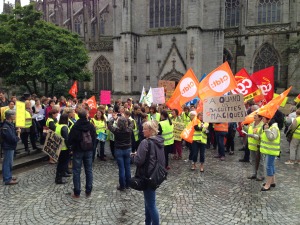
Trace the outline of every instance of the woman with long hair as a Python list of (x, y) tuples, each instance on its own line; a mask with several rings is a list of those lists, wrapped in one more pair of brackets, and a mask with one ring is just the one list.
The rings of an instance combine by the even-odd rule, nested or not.
[[(95, 117), (91, 119), (91, 122), (94, 126), (96, 130), (97, 136), (101, 133), (105, 133), (107, 128), (106, 124), (106, 120), (103, 111), (99, 108), (98, 107), (96, 114), (93, 116)], [(106, 159), (104, 153), (105, 141), (96, 139), (94, 146), (93, 160), (93, 162), (95, 157), (96, 151), (97, 153), (97, 157), (100, 158), (101, 161), (106, 161)], [(100, 151), (97, 151), (97, 149), (98, 144), (100, 141)]]
[[(136, 171), (136, 175), (140, 177), (145, 177), (153, 171), (156, 161), (162, 165), (165, 165), (164, 146), (164, 140), (158, 133), (158, 125), (156, 121), (147, 121), (143, 123), (143, 131), (145, 139), (141, 141), (141, 142), (136, 153), (133, 153), (134, 157), (133, 160), (137, 167)], [(146, 188), (148, 189), (143, 190), (145, 206), (145, 224), (148, 225), (152, 224), (153, 225), (159, 225), (159, 215), (158, 210), (156, 206), (156, 190), (150, 188)], [(149, 162), (146, 162), (146, 156), (149, 151)], [(148, 164), (148, 171), (145, 171), (147, 167)], [(155, 158), (157, 154), (157, 159)]]
[(159, 125), (159, 132), (158, 134), (162, 136), (164, 140), (164, 144), (165, 160), (166, 165), (165, 166), (167, 170), (170, 170), (168, 156), (169, 158), (169, 153), (172, 153), (174, 148), (174, 143), (173, 126), (172, 122), (168, 115), (167, 111), (163, 110), (161, 113), (161, 117), (160, 115), (161, 120), (158, 125)]
[[(118, 117), (116, 113), (114, 113), (113, 118), (109, 121), (108, 126), (109, 130), (113, 133), (115, 138), (114, 141), (115, 141), (114, 145), (115, 149), (115, 155), (117, 162), (119, 170), (119, 185), (116, 189), (120, 191), (125, 191), (126, 188), (129, 188), (129, 184), (131, 176), (130, 167), (130, 154), (132, 149), (131, 138), (131, 132), (132, 134), (134, 124), (130, 122), (130, 120), (122, 116)], [(117, 126), (113, 126), (113, 125), (115, 121), (117, 122)]]

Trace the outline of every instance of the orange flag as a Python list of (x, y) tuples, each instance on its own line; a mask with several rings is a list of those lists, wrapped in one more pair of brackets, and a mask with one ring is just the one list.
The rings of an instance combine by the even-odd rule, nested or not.
[(273, 118), (280, 105), (284, 100), (285, 99), (292, 88), (292, 85), (291, 87), (273, 99), (265, 105), (253, 112), (247, 116), (246, 115), (244, 122), (243, 120), (243, 124), (249, 124), (253, 122), (254, 120), (254, 115), (257, 113), (262, 116), (269, 118)]
[(197, 89), (199, 82), (192, 69), (190, 68), (182, 78), (179, 82), (172, 96), (168, 101), (166, 104), (170, 109), (177, 109), (181, 115), (182, 109), (182, 105), (198, 96)]
[(258, 114), (265, 117), (270, 119), (273, 118), (273, 117), (281, 104), (285, 99), (292, 88), (292, 86), (278, 96), (259, 109), (259, 110)]
[(203, 112), (203, 101), (199, 100), (198, 103), (196, 110), (197, 113), (202, 112)]
[(216, 96), (220, 96), (238, 87), (237, 86), (235, 79), (228, 63), (227, 61), (207, 75), (200, 83), (198, 87), (199, 92), (199, 96), (202, 100), (208, 97)]
[(77, 81), (74, 81), (74, 82), (70, 90), (69, 89), (69, 94), (75, 98), (76, 98), (78, 90), (77, 83)]
[(89, 98), (86, 102), (88, 105), (90, 109), (95, 109), (93, 108), (97, 109), (97, 105), (96, 101), (95, 96), (93, 96)]
[(194, 131), (194, 126), (198, 124), (199, 122), (199, 118), (198, 120), (196, 115), (194, 118), (187, 126), (182, 132), (180, 136), (181, 138), (190, 143), (194, 142), (193, 141), (193, 137), (195, 130)]

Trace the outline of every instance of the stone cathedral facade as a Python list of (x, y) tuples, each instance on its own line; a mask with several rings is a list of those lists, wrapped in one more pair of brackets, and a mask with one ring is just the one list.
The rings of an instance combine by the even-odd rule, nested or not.
[(112, 90), (115, 96), (138, 96), (142, 88), (157, 87), (158, 80), (170, 80), (178, 82), (188, 68), (192, 68), (199, 79), (203, 73), (208, 73), (226, 60), (230, 63), (233, 73), (244, 67), (250, 74), (256, 71), (272, 65), (275, 65), (275, 81), (278, 91), (290, 85), (294, 85), (293, 94), (300, 92), (299, 52), (289, 46), (300, 33), (300, 0), (165, 0), (38, 0), (37, 5), (38, 9), (43, 11), (45, 20), (56, 24), (79, 34), (89, 51), (90, 61), (87, 66), (94, 74), (93, 81), (80, 85), (80, 88), (97, 93), (101, 90)]

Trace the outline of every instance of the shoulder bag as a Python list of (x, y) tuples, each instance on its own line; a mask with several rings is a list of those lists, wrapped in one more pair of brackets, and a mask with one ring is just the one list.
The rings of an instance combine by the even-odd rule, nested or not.
[(300, 122), (297, 127), (293, 130), (289, 130), (286, 134), (287, 141), (290, 142), (291, 142), (292, 138), (292, 137), (294, 133), (300, 125)]

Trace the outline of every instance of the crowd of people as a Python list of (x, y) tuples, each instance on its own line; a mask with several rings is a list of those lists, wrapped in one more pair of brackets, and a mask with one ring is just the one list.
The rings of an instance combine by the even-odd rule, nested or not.
[[(112, 158), (116, 160), (119, 171), (119, 184), (116, 190), (123, 191), (129, 188), (131, 179), (130, 164), (133, 163), (137, 165), (137, 173), (144, 173), (145, 163), (150, 163), (148, 168), (152, 170), (155, 153), (150, 153), (150, 160), (146, 159), (147, 151), (154, 149), (160, 162), (167, 170), (171, 169), (169, 162), (170, 154), (174, 160), (183, 160), (183, 147), (189, 152), (187, 161), (191, 163), (191, 170), (205, 171), (205, 153), (207, 149), (217, 149), (216, 157), (221, 161), (225, 161), (225, 152), (232, 156), (235, 151), (235, 139), (236, 133), (243, 141), (244, 156), (239, 162), (252, 162), (252, 172), (248, 179), (254, 179), (258, 181), (266, 181), (260, 191), (267, 191), (276, 186), (275, 179), (275, 158), (280, 156), (280, 130), (286, 125), (285, 132), (294, 132), (290, 145), (290, 159), (285, 164), (300, 163), (300, 109), (292, 108), (291, 114), (285, 116), (278, 110), (274, 117), (258, 112), (254, 116), (254, 122), (249, 124), (235, 123), (208, 123), (203, 121), (203, 112), (196, 112), (195, 106), (184, 106), (181, 115), (177, 109), (169, 109), (164, 105), (153, 105), (149, 106), (136, 102), (129, 98), (124, 103), (120, 99), (108, 105), (98, 105), (95, 115), (91, 117), (89, 105), (84, 101), (74, 99), (38, 97), (34, 95), (24, 95), (21, 100), (25, 101), (26, 112), (25, 119), (25, 128), (16, 128), (14, 124), (15, 119), (15, 103), (17, 99), (14, 95), (9, 101), (5, 97), (5, 93), (0, 90), (0, 107), (8, 106), (4, 113), (1, 129), (1, 145), (4, 156), (3, 163), (3, 182), (7, 185), (18, 184), (17, 178), (12, 176), (12, 164), (17, 142), (21, 140), (27, 153), (31, 154), (28, 142), (29, 137), (32, 149), (42, 150), (36, 143), (44, 144), (46, 135), (49, 129), (65, 139), (58, 159), (55, 183), (60, 184), (66, 183), (65, 177), (73, 176), (74, 191), (71, 197), (79, 199), (81, 192), (81, 184), (80, 180), (81, 168), (83, 162), (86, 178), (85, 193), (87, 197), (91, 196), (93, 185), (93, 176), (92, 165), (96, 158), (105, 162), (108, 158), (105, 153), (105, 144), (109, 144)], [(144, 189), (146, 224), (159, 224), (159, 218), (155, 202), (155, 190)], [(174, 122), (180, 122), (186, 127), (196, 118), (195, 130), (191, 143), (174, 137)], [(259, 106), (252, 101), (248, 101), (245, 105), (248, 114), (257, 110)], [(70, 162), (72, 162), (72, 172), (70, 168)], [(55, 162), (50, 158), (51, 164)]]

